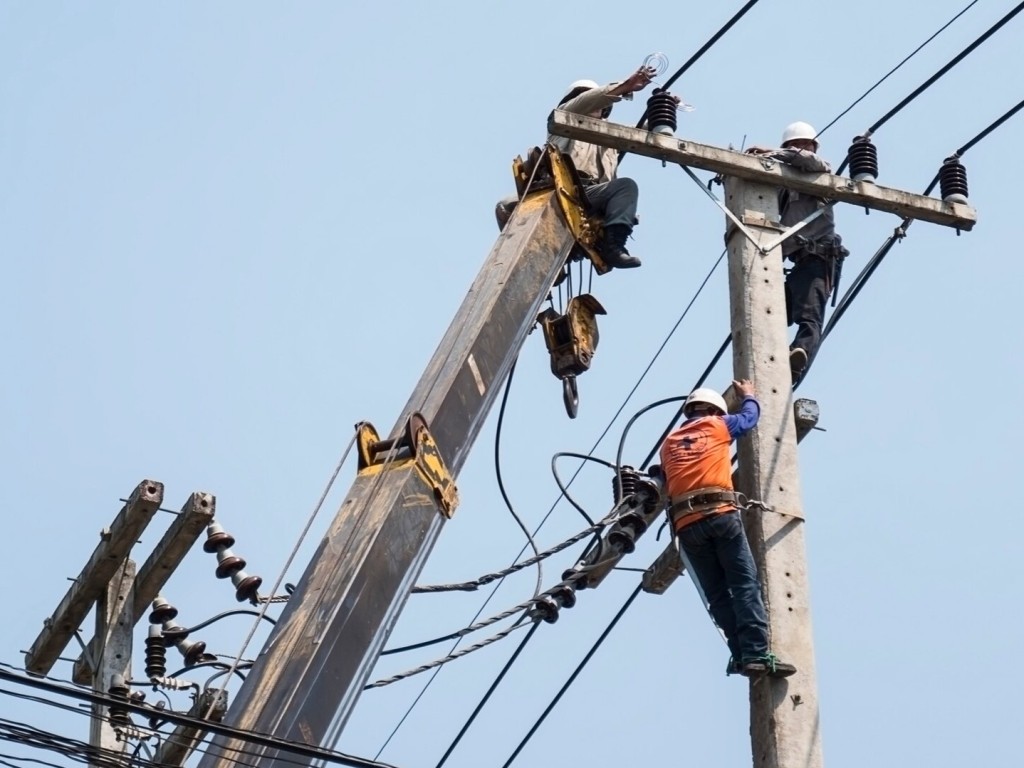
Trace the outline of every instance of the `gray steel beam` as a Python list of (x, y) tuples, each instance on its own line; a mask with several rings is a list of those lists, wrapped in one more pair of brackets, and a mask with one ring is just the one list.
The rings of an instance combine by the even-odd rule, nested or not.
[[(226, 721), (236, 727), (311, 744), (331, 744), (344, 725), (444, 521), (423, 478), (415, 468), (408, 464), (359, 474), (228, 713)], [(573, 243), (552, 193), (543, 193), (522, 201), (487, 259), (390, 435), (397, 438), (414, 412), (422, 414), (452, 476), (457, 475)], [(232, 766), (230, 741), (217, 737), (199, 764), (203, 768)], [(251, 766), (267, 766), (278, 757), (276, 750), (261, 748), (246, 758)]]

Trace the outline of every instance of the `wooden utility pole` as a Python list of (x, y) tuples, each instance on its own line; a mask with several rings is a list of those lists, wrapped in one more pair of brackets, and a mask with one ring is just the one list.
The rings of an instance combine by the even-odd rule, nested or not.
[[(756, 768), (819, 768), (823, 763), (804, 534), (804, 514), (801, 504), (782, 263), (781, 242), (790, 234), (779, 225), (778, 191), (779, 187), (967, 230), (977, 221), (974, 209), (966, 206), (825, 173), (802, 173), (769, 158), (752, 156), (557, 110), (549, 122), (549, 132), (724, 175), (734, 377), (752, 379), (763, 411), (757, 429), (738, 443), (737, 489), (760, 503), (745, 514), (745, 524), (760, 574), (769, 621), (771, 649), (781, 659), (798, 667), (791, 678), (755, 678), (750, 681), (750, 709), (753, 764)], [(663, 555), (650, 572), (650, 591), (664, 589), (667, 557)]]
[[(143, 480), (134, 490), (110, 526), (101, 531), (100, 542), (52, 615), (44, 621), (42, 630), (26, 654), (25, 667), (30, 674), (41, 675), (48, 673), (71, 638), (77, 635), (84, 649), (73, 667), (73, 680), (80, 685), (91, 685), (94, 691), (107, 697), (115, 678), (123, 691), (131, 680), (132, 632), (148, 606), (204, 529), (215, 518), (215, 496), (202, 492), (193, 493), (139, 570), (128, 556), (163, 501), (164, 485), (154, 480)], [(125, 750), (127, 742), (110, 721), (107, 706), (93, 702), (90, 729), (90, 744), (108, 755)], [(191, 732), (184, 732), (168, 753), (170, 759), (183, 759), (196, 736)], [(95, 636), (86, 643), (80, 637), (79, 626), (95, 605)]]

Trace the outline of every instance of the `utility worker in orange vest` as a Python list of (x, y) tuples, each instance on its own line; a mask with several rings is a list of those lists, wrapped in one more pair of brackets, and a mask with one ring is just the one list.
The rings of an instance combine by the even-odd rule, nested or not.
[(732, 441), (753, 429), (760, 417), (760, 407), (750, 380), (733, 381), (734, 389), (743, 399), (739, 413), (729, 415), (723, 397), (713, 389), (701, 388), (690, 393), (683, 407), (685, 422), (667, 437), (661, 448), (660, 457), (671, 505), (670, 512), (676, 537), (694, 577), (703, 591), (712, 617), (725, 635), (731, 655), (726, 674), (787, 676), (796, 672), (795, 666), (779, 661), (769, 650), (767, 618), (756, 568), (739, 513), (739, 495), (733, 490), (730, 448)]

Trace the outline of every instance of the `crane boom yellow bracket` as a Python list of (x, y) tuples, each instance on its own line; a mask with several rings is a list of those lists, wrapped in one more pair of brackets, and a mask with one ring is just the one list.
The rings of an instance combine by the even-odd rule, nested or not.
[(425, 483), (431, 488), (439, 510), (448, 520), (452, 517), (459, 501), (457, 488), (423, 416), (418, 413), (412, 413), (399, 437), (383, 440), (369, 421), (356, 424), (357, 435), (358, 475), (370, 475), (414, 464)]
[(526, 194), (553, 189), (564, 219), (578, 246), (570, 256), (571, 261), (586, 257), (591, 261), (599, 275), (607, 273), (611, 268), (601, 257), (597, 247), (602, 231), (602, 219), (591, 212), (587, 203), (582, 183), (570, 158), (550, 144), (543, 149), (533, 148), (525, 161), (517, 156), (513, 162), (513, 173), (521, 200)]

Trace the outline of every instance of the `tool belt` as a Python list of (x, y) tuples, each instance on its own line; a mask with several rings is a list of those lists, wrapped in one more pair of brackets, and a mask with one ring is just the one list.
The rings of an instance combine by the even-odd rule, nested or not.
[(712, 487), (699, 489), (679, 497), (672, 497), (669, 510), (669, 514), (676, 526), (685, 518), (694, 518), (717, 511), (724, 504), (740, 505), (740, 496), (736, 491)]
[(798, 262), (804, 257), (808, 255), (828, 260), (832, 259), (843, 260), (850, 252), (843, 246), (839, 235), (833, 235), (830, 239), (818, 240), (812, 240), (796, 234), (793, 239), (797, 249), (787, 255), (794, 263)]

